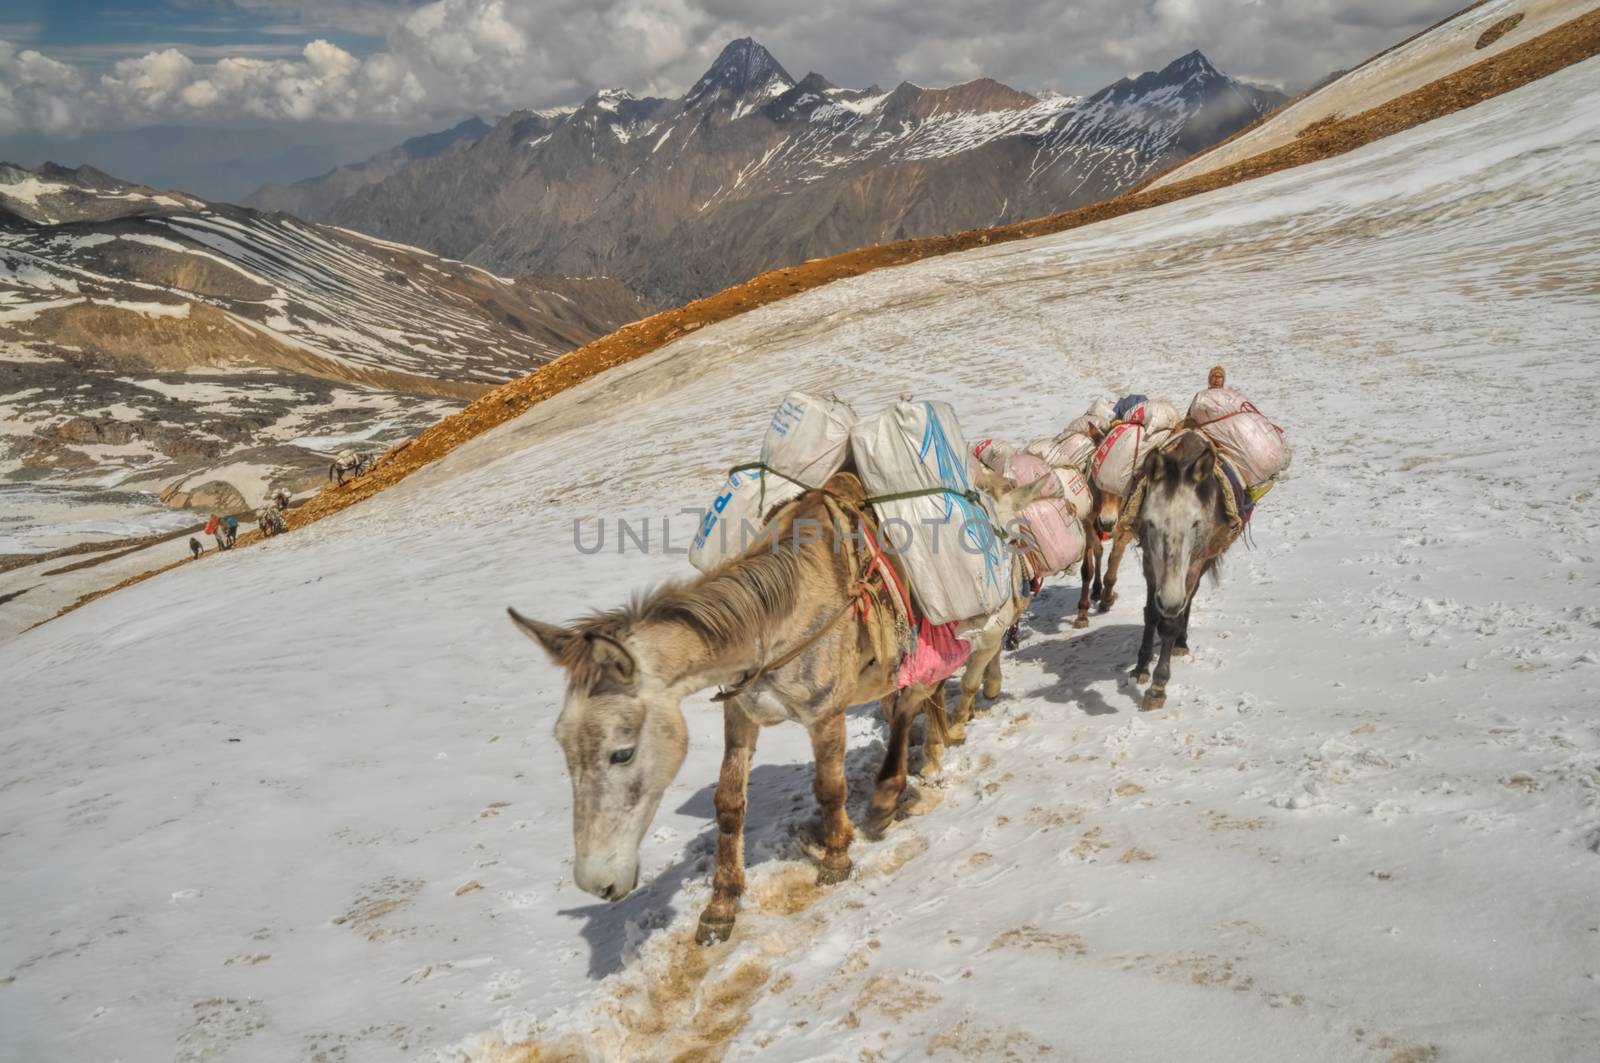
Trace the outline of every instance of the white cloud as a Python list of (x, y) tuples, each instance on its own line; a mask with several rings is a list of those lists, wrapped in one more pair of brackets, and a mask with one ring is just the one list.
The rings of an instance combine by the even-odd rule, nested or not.
[(168, 47), (118, 61), (100, 73), (0, 42), (0, 130), (59, 133), (170, 121), (224, 121), (240, 117), (287, 122), (404, 122), (572, 102), (599, 87), (620, 86), (641, 93), (676, 94), (686, 89), (729, 39), (750, 34), (768, 46), (798, 76), (814, 68), (843, 85), (907, 80), (942, 85), (986, 74), (1027, 89), (1091, 90), (1123, 73), (1155, 67), (1196, 46), (1232, 74), (1298, 85), (1355, 62), (1448, 13), (1462, 0), (1144, 0), (1082, 0), (1066, 6), (1027, 0), (991, 0), (978, 15), (969, 0), (818, 0), (798, 5), (789, 0), (374, 0), (234, 0), (292, 25), (363, 28), (384, 35), (385, 47), (363, 58), (320, 38), (289, 58), (246, 48), (217, 59), (215, 50)]

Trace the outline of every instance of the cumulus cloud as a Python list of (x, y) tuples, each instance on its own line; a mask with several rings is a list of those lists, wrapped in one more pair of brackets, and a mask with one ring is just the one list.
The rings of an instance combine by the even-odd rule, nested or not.
[(987, 74), (1026, 89), (1090, 90), (1122, 74), (1152, 68), (1196, 47), (1235, 75), (1296, 86), (1353, 63), (1451, 12), (1462, 0), (1144, 0), (1086, 0), (1065, 4), (995, 0), (977, 13), (967, 0), (665, 0), (236, 0), (234, 4), (283, 21), (283, 26), (357, 27), (382, 34), (384, 46), (360, 57), (325, 39), (312, 39), (295, 59), (262, 58), (241, 54), (203, 63), (170, 47), (93, 72), (0, 42), (0, 131), (68, 132), (157, 122), (231, 120), (404, 122), (574, 102), (598, 88), (618, 85), (641, 93), (680, 94), (732, 37), (753, 35), (798, 76), (813, 68), (841, 84), (894, 83), (948, 84)]

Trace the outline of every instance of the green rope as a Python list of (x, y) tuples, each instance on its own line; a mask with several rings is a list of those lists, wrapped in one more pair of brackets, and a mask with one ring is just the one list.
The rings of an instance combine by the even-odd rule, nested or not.
[[(983, 495), (977, 490), (972, 488), (962, 491), (942, 486), (938, 486), (865, 497), (862, 501), (862, 505), (877, 505), (889, 502), (941, 495), (950, 495), (964, 499), (975, 505), (982, 505)], [(765, 474), (770, 473), (800, 487), (805, 491), (821, 490), (783, 473), (761, 462), (753, 462), (733, 467), (729, 472), (729, 476), (744, 472), (758, 471), (762, 473), (761, 492), (758, 498), (758, 513), (765, 510)], [(1022, 541), (1010, 535), (1006, 530), (990, 524), (989, 528), (1000, 542), (1009, 544)]]

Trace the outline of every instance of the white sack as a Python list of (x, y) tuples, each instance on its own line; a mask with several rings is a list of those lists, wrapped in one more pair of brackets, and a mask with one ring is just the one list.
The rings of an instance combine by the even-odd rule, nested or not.
[(939, 487), (958, 493), (941, 493), (875, 504), (885, 548), (900, 551), (922, 614), (933, 624), (945, 623), (995, 612), (1011, 597), (1009, 555), (993, 529), (998, 523), (990, 500), (980, 493), (976, 502), (963, 496), (974, 489), (968, 470), (968, 450), (953, 410), (943, 402), (898, 402), (880, 414), (857, 423), (851, 432), (851, 453), (870, 496)]
[(1053, 467), (1075, 468), (1081, 471), (1086, 470), (1096, 448), (1096, 443), (1090, 435), (1079, 431), (1067, 431), (1051, 439), (1036, 440), (1028, 445), (1027, 452), (1039, 457)]
[(779, 476), (764, 473), (760, 469), (732, 472), (709, 506), (688, 552), (689, 561), (700, 571), (708, 571), (725, 560), (738, 556), (759, 538), (766, 516), (774, 507), (799, 495), (803, 489)]
[(762, 446), (761, 462), (776, 472), (811, 487), (819, 487), (844, 464), (849, 454), (849, 436), (855, 417), (849, 406), (836, 400), (816, 397), (799, 391), (788, 394), (774, 415)]

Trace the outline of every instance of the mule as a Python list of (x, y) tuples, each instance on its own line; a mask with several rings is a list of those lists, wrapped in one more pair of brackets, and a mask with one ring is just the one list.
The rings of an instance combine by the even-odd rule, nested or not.
[(347, 474), (357, 477), (364, 473), (371, 463), (371, 456), (346, 448), (338, 453), (329, 467), (329, 481), (336, 480), (341, 487)]
[(876, 549), (877, 529), (859, 478), (845, 471), (777, 509), (761, 542), (706, 574), (650, 591), (624, 607), (596, 613), (568, 627), (545, 624), (510, 610), (511, 619), (567, 672), (565, 700), (555, 728), (573, 785), (574, 877), (578, 887), (607, 901), (620, 901), (638, 885), (640, 842), (686, 754), (688, 733), (680, 702), (692, 693), (721, 685), (725, 748), (714, 801), (718, 834), (712, 897), (701, 916), (695, 939), (708, 945), (730, 936), (744, 885), (743, 833), (751, 759), (761, 727), (792, 720), (809, 730), (815, 761), (814, 791), (822, 811), (819, 886), (847, 879), (854, 828), (845, 809), (845, 709), (879, 699), (890, 724), (890, 740), (867, 815), (870, 828), (888, 823), (905, 786), (910, 726), (926, 706), (935, 747), (943, 730), (942, 683), (897, 688), (902, 623)]
[(287, 530), (285, 519), (281, 511), (273, 506), (265, 506), (257, 510), (255, 514), (259, 529), (264, 537), (271, 537)]
[[(1120, 528), (1128, 528), (1140, 544), (1146, 588), (1144, 628), (1137, 661), (1129, 677), (1137, 684), (1151, 683), (1142, 703), (1143, 711), (1163, 707), (1173, 654), (1188, 655), (1188, 626), (1191, 606), (1201, 578), (1209, 572), (1215, 575), (1220, 559), (1243, 531), (1219, 453), (1200, 431), (1189, 430), (1180, 432), (1146, 458), (1142, 471), (1142, 485), (1136, 489)], [(1153, 676), (1149, 668), (1159, 638), (1160, 652)]]
[[(1088, 627), (1088, 601), (1095, 601), (1101, 614), (1109, 611), (1117, 599), (1115, 588), (1122, 557), (1133, 537), (1132, 531), (1120, 521), (1124, 499), (1097, 486), (1092, 486), (1093, 511), (1092, 544), (1086, 549), (1085, 566), (1085, 584), (1079, 605), (1078, 627)], [(1105, 555), (1105, 539), (1110, 540), (1109, 560)], [(1090, 573), (1090, 555), (1094, 564)], [(1088, 581), (1092, 573), (1092, 586)]]

